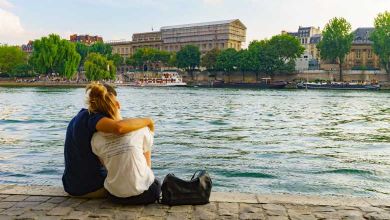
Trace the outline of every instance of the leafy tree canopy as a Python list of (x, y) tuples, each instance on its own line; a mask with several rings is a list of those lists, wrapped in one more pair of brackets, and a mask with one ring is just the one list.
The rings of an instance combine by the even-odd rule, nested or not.
[(15, 69), (15, 68), (21, 65), (27, 64), (27, 57), (26, 53), (21, 50), (20, 47), (14, 46), (0, 45), (0, 73), (13, 73)]
[(386, 11), (384, 13), (380, 13), (375, 19), (375, 20), (374, 24), (375, 28), (374, 32), (371, 34), (370, 38), (373, 42), (373, 48), (375, 53), (379, 56), (381, 64), (386, 71), (389, 75), (390, 78), (390, 12)]
[(182, 68), (186, 70), (192, 71), (197, 67), (200, 65), (200, 57), (201, 53), (200, 52), (199, 47), (198, 47), (194, 45), (186, 45), (179, 51), (177, 52), (176, 57), (176, 63), (178, 68)]
[(116, 68), (113, 62), (114, 61), (109, 60), (104, 56), (98, 53), (89, 53), (84, 64), (85, 74), (88, 80), (95, 81), (104, 80), (115, 79), (116, 75)]
[(337, 17), (330, 20), (326, 25), (322, 34), (322, 39), (318, 45), (320, 52), (321, 58), (327, 60), (337, 60), (339, 64), (340, 74), (340, 81), (343, 81), (342, 70), (342, 66), (344, 62), (345, 56), (349, 53), (353, 39), (353, 35), (351, 32), (351, 25), (346, 19), (342, 18), (337, 18)]

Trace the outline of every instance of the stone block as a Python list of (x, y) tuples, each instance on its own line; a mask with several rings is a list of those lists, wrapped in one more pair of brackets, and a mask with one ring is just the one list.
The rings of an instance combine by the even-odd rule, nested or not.
[(67, 197), (49, 197), (49, 200), (45, 201), (49, 203), (59, 204), (63, 202), (69, 198)]
[(24, 200), (24, 201), (33, 202), (45, 202), (51, 198), (47, 196), (29, 196), (29, 197)]
[(0, 193), (4, 194), (23, 195), (29, 195), (48, 196), (69, 196), (63, 189), (62, 187), (58, 187), (40, 186), (25, 186), (13, 185), (15, 186), (4, 188), (5, 189), (0, 189)]
[(260, 195), (256, 195), (259, 203), (286, 204), (309, 205), (320, 206), (369, 206), (371, 205), (369, 203), (362, 199), (350, 198), (331, 196), (326, 197), (314, 196), (295, 195), (285, 194), (264, 194)]
[(35, 219), (39, 220), (42, 217), (46, 215), (46, 212), (44, 211), (26, 211), (25, 213), (15, 218), (19, 220)]
[(87, 219), (90, 213), (88, 212), (75, 211), (71, 211), (68, 216), (63, 217), (64, 220), (82, 220)]
[(75, 207), (81, 204), (82, 203), (87, 201), (87, 199), (77, 198), (68, 198), (68, 199), (64, 201), (59, 204), (58, 205), (58, 206), (67, 207)]
[(303, 214), (299, 214), (293, 213), (295, 214), (289, 214), (290, 220), (316, 220), (316, 217), (310, 214), (309, 215)]
[(168, 214), (166, 218), (168, 220), (185, 220), (190, 219), (190, 215), (188, 213), (184, 212), (172, 212), (168, 213)]
[(249, 203), (258, 203), (256, 196), (257, 195), (251, 194), (240, 193), (224, 192), (212, 192), (210, 197), (210, 201), (217, 202), (230, 202)]
[(36, 206), (40, 204), (39, 202), (31, 202), (21, 201), (23, 202), (18, 202), (12, 207), (19, 208), (31, 209), (31, 208)]
[(215, 212), (205, 209), (201, 210), (203, 209), (195, 209), (194, 213), (193, 214), (193, 219), (198, 220), (213, 220), (218, 218), (218, 217)]
[(364, 200), (368, 203), (373, 206), (384, 207), (390, 207), (390, 199), (379, 199), (365, 198)]
[(139, 218), (140, 214), (139, 212), (133, 212), (118, 210), (115, 214), (115, 218), (113, 219), (124, 220), (135, 220)]
[(24, 200), (29, 196), (23, 195), (12, 195), (2, 200), (2, 202), (19, 202)]
[(181, 206), (174, 206), (170, 207), (170, 210), (169, 208), (168, 212), (173, 213), (191, 213), (192, 211), (192, 206), (190, 205), (183, 205)]
[(11, 207), (15, 205), (17, 203), (15, 202), (0, 202), (0, 209), (6, 209)]
[(379, 213), (375, 212), (373, 213), (369, 213), (364, 215), (365, 218), (369, 220), (390, 220), (390, 213), (385, 213), (383, 212)]
[(263, 209), (268, 210), (275, 210), (282, 211), (286, 211), (285, 207), (281, 205), (275, 204), (264, 204), (263, 207)]
[(15, 218), (14, 217), (1, 214), (0, 215), (0, 219), (3, 220), (15, 220)]
[(38, 211), (48, 211), (54, 208), (57, 204), (49, 203), (40, 203), (40, 204), (36, 206), (31, 208), (31, 210)]
[(46, 214), (49, 216), (64, 216), (68, 214), (72, 211), (74, 210), (70, 207), (56, 207), (52, 209)]
[(286, 216), (268, 216), (267, 219), (270, 220), (288, 220), (290, 219)]
[(319, 207), (315, 207), (311, 210), (314, 212), (334, 212), (337, 210), (333, 208), (335, 207), (327, 206), (317, 206)]
[(264, 214), (260, 212), (261, 213), (242, 213), (239, 215), (239, 219), (242, 220), (265, 220), (265, 218)]
[(337, 212), (339, 216), (343, 219), (347, 219), (352, 220), (357, 219), (361, 220), (359, 219), (364, 219), (361, 211), (355, 210), (341, 210)]
[(207, 203), (209, 204), (195, 206), (195, 211), (202, 211), (204, 210), (216, 212), (217, 210), (217, 204), (214, 202), (210, 202), (212, 203)]
[(262, 208), (260, 204), (252, 204), (240, 203), (239, 205), (240, 209), (240, 213), (261, 213), (263, 212)]
[(269, 216), (287, 216), (287, 215), (286, 211), (282, 210), (265, 210), (266, 215)]
[(165, 209), (151, 208), (145, 207), (143, 211), (142, 212), (142, 217), (146, 217), (150, 216), (155, 217), (163, 217), (167, 215), (167, 210)]
[(237, 203), (231, 203), (221, 202), (219, 203), (218, 204), (218, 212), (220, 216), (238, 216), (239, 208), (239, 204)]
[(25, 211), (25, 210), (20, 208), (16, 208), (12, 207), (12, 208), (7, 209), (2, 212), (1, 214), (4, 215), (13, 216), (17, 216), (22, 215)]

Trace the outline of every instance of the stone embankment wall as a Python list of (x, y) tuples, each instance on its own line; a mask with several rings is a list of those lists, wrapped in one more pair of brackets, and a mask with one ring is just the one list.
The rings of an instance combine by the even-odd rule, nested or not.
[[(189, 73), (184, 73), (184, 80), (188, 82), (200, 83), (204, 84), (216, 80), (222, 80), (226, 82), (238, 83), (239, 82), (252, 83), (256, 82), (256, 73), (250, 72), (234, 72), (230, 73), (202, 71), (202, 72), (193, 72), (193, 80)], [(302, 72), (291, 74), (276, 74), (273, 78), (274, 81), (286, 81), (290, 82), (306, 80), (311, 81), (320, 80), (339, 81), (339, 73), (336, 71), (310, 71)], [(351, 82), (361, 81), (370, 82), (375, 81), (383, 83), (387, 83), (389, 79), (388, 75), (382, 71), (343, 71), (344, 81)], [(269, 78), (264, 74), (258, 74), (258, 79), (265, 78)]]

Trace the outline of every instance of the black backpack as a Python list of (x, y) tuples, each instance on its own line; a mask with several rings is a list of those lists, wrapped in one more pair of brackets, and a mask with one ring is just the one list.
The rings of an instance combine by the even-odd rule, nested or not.
[(205, 204), (209, 203), (209, 199), (211, 191), (212, 186), (212, 182), (210, 177), (208, 173), (204, 170), (196, 171), (189, 182), (181, 179), (177, 177), (173, 174), (169, 174), (165, 177), (161, 187), (162, 193), (162, 198), (161, 203), (168, 205), (198, 205)]

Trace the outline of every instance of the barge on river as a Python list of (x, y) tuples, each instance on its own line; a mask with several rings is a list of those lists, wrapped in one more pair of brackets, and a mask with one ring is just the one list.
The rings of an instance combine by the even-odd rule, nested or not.
[(377, 90), (381, 89), (379, 84), (375, 84), (355, 83), (335, 82), (331, 82), (323, 83), (319, 82), (319, 83), (302, 82), (297, 84), (297, 88), (300, 89), (310, 89), (339, 90)]
[(287, 86), (287, 82), (283, 81), (276, 81), (272, 82), (270, 78), (263, 78), (262, 77), (261, 82), (253, 83), (226, 83), (223, 81), (214, 81), (211, 86), (217, 88), (250, 88), (269, 89), (282, 89), (286, 87)]

